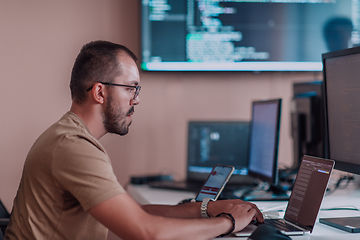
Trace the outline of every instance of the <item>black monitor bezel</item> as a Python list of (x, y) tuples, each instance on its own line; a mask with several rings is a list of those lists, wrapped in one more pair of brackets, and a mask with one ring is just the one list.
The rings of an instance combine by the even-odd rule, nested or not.
[[(356, 47), (352, 48), (346, 49), (330, 52), (322, 54), (323, 72), (323, 81), (324, 103), (324, 107), (325, 131), (326, 129), (325, 136), (325, 158), (331, 159), (335, 161), (335, 166), (334, 168), (338, 170), (356, 174), (360, 174), (360, 164), (355, 164), (343, 161), (339, 159), (335, 159), (331, 156), (330, 151), (330, 143), (328, 115), (328, 98), (326, 70), (326, 60), (332, 58), (341, 57), (349, 55), (359, 54), (360, 58), (360, 47)], [(360, 68), (359, 71), (360, 74)]]
[[(255, 177), (260, 180), (268, 183), (272, 185), (278, 185), (278, 153), (279, 145), (280, 131), (281, 113), (282, 99), (268, 99), (270, 100), (254, 101), (252, 103), (252, 119), (253, 121), (254, 107), (257, 104), (269, 104), (269, 103), (273, 104), (273, 103), (277, 104), (277, 119), (276, 140), (275, 138), (276, 143), (274, 147), (274, 154), (272, 163), (273, 171), (272, 175), (271, 177), (251, 171), (250, 167), (248, 167), (248, 171), (250, 176)], [(248, 163), (249, 161), (248, 166), (250, 166), (250, 150), (251, 146), (252, 126), (253, 122), (251, 121), (250, 125), (249, 144), (248, 157), (249, 155)]]

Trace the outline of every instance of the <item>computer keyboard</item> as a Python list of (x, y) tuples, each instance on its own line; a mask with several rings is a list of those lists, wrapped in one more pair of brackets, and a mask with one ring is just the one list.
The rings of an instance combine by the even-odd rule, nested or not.
[(264, 225), (265, 224), (266, 224), (274, 227), (281, 231), (291, 232), (295, 232), (300, 231), (302, 230), (292, 225), (287, 223), (284, 219), (265, 219)]

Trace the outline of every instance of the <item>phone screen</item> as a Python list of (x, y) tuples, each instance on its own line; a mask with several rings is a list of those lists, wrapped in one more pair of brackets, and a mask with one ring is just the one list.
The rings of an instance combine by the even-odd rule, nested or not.
[(213, 168), (206, 181), (199, 193), (195, 199), (197, 201), (201, 201), (205, 198), (210, 198), (214, 200), (216, 200), (220, 194), (233, 172), (234, 171), (234, 167), (225, 165), (215, 165)]

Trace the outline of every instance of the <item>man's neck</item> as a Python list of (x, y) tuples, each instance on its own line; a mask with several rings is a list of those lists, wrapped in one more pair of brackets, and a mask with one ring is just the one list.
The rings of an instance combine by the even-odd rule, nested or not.
[(106, 134), (106, 131), (103, 125), (103, 120), (101, 116), (103, 116), (100, 114), (96, 112), (100, 110), (99, 107), (93, 106), (89, 106), (85, 104), (81, 105), (78, 104), (73, 102), (71, 106), (70, 111), (77, 115), (86, 125), (89, 130), (91, 134), (91, 135), (97, 139), (99, 139)]

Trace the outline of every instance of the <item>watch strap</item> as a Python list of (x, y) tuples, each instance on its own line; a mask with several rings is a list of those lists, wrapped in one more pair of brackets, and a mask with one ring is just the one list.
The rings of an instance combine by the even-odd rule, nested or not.
[(213, 201), (213, 199), (209, 198), (204, 198), (201, 204), (201, 209), (200, 207), (201, 213), (201, 217), (204, 218), (210, 218), (210, 217), (207, 212), (208, 203), (211, 201)]

